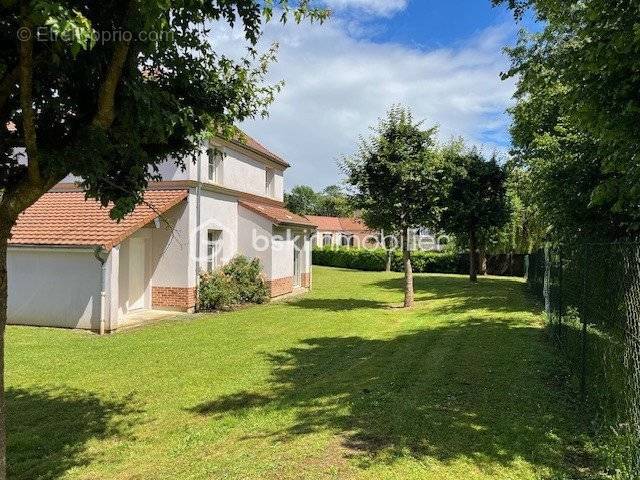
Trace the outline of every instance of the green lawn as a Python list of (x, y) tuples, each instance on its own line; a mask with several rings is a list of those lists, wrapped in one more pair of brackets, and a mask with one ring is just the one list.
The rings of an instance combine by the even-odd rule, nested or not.
[(535, 307), (525, 296), (521, 280), (482, 278), (478, 286), (471, 286), (464, 277), (449, 275), (417, 275), (415, 308), (408, 311), (399, 308), (402, 300), (402, 275), (315, 268), (314, 293), (295, 299), (229, 313), (169, 322), (103, 337), (81, 332), (22, 327), (8, 328), (7, 363), (9, 426), (9, 466), (11, 478), (128, 479), (282, 479), (315, 478), (523, 479), (558, 478), (563, 473), (573, 432), (570, 411), (553, 379), (554, 357)]

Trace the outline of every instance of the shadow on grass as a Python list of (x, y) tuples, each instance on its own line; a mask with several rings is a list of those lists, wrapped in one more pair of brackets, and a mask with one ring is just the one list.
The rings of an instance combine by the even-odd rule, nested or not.
[(309, 309), (316, 310), (322, 310), (330, 312), (340, 312), (364, 309), (372, 309), (387, 308), (389, 304), (373, 300), (353, 298), (304, 298), (289, 302), (288, 304), (293, 307), (305, 310)]
[(91, 393), (75, 390), (46, 390), (10, 388), (6, 391), (8, 443), (7, 453), (8, 465), (8, 477), (12, 479), (54, 479), (62, 477), (69, 469), (90, 464), (93, 459), (85, 454), (87, 443), (94, 439), (103, 440), (107, 438), (129, 437), (131, 429), (140, 411), (129, 397), (123, 400), (105, 400)]
[(497, 465), (506, 466), (525, 460), (536, 468), (547, 468), (558, 474), (564, 471), (566, 446), (574, 434), (570, 410), (551, 377), (553, 358), (540, 329), (512, 325), (507, 322), (471, 321), (464, 324), (452, 324), (438, 328), (416, 331), (390, 339), (348, 338), (310, 338), (297, 347), (266, 355), (273, 369), (268, 391), (257, 392), (243, 391), (196, 405), (192, 410), (196, 414), (213, 416), (242, 415), (257, 409), (291, 411), (295, 413), (295, 422), (271, 432), (276, 440), (285, 442), (294, 437), (320, 431), (329, 431), (341, 437), (345, 457), (354, 458), (362, 468), (378, 462), (390, 463), (412, 457), (422, 461), (431, 458), (445, 463), (466, 459), (491, 475)]
[[(461, 276), (419, 275), (414, 277), (414, 290), (417, 301), (446, 300), (443, 304), (430, 309), (429, 314), (457, 314), (469, 312), (473, 310), (486, 310), (491, 312), (506, 313), (526, 312), (539, 313), (539, 308), (523, 293), (524, 285), (520, 279), (510, 277), (496, 278), (480, 277), (477, 284), (471, 283), (467, 277)], [(374, 283), (376, 287), (400, 292), (404, 292), (404, 277), (381, 280)]]

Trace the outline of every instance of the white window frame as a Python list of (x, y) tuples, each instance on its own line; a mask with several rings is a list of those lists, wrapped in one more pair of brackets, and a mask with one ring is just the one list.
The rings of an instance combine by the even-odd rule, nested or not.
[(265, 195), (272, 197), (275, 195), (275, 174), (274, 170), (270, 168), (265, 168)]
[(222, 184), (223, 178), (223, 173), (224, 153), (220, 149), (214, 148), (210, 148), (207, 150), (208, 166), (207, 177), (209, 181), (215, 183)]
[(207, 231), (207, 271), (212, 272), (222, 265), (223, 231), (212, 229)]
[(341, 242), (340, 242), (342, 247), (351, 247), (355, 246), (355, 238), (353, 234), (348, 234), (345, 233), (341, 234)]

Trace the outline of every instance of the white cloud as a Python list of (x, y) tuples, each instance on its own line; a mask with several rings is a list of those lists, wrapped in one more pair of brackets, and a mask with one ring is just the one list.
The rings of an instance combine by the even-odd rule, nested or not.
[[(242, 127), (293, 165), (286, 175), (287, 188), (304, 183), (319, 188), (339, 181), (340, 175), (336, 159), (354, 152), (359, 136), (368, 134), (369, 128), (392, 104), (401, 103), (411, 106), (417, 118), (424, 119), (427, 124), (439, 124), (441, 140), (460, 135), (490, 151), (495, 148), (505, 149), (508, 118), (504, 113), (510, 101), (514, 87), (513, 82), (502, 82), (498, 74), (506, 68), (506, 60), (500, 50), (511, 32), (504, 27), (495, 27), (454, 48), (425, 51), (397, 44), (379, 43), (349, 36), (347, 25), (337, 19), (323, 25), (286, 25), (268, 24), (264, 42), (276, 41), (280, 42), (279, 61), (272, 67), (271, 78), (275, 81), (284, 78), (286, 86), (272, 106), (270, 118), (246, 122)], [(216, 35), (216, 43), (225, 51), (236, 52), (241, 42), (241, 33), (227, 32)]]
[(408, 0), (324, 0), (324, 3), (331, 9), (340, 10), (344, 10), (352, 8), (364, 11), (374, 15), (389, 16), (406, 8)]

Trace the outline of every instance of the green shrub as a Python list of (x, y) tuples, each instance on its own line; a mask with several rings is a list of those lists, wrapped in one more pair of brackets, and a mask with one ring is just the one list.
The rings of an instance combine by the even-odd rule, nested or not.
[(386, 251), (383, 249), (369, 249), (324, 247), (313, 250), (313, 264), (318, 265), (346, 268), (369, 271), (380, 271), (385, 269), (386, 261)]
[[(418, 252), (412, 252), (411, 258), (413, 271), (417, 273), (459, 273), (459, 254), (452, 252), (416, 251)], [(392, 270), (400, 272), (404, 270), (403, 263), (402, 252), (396, 250), (392, 259)]]
[[(384, 249), (346, 248), (325, 247), (313, 249), (313, 263), (316, 265), (355, 269), (369, 271), (385, 271), (387, 253)], [(452, 252), (443, 252), (417, 251), (412, 253), (412, 263), (413, 271), (417, 273), (458, 273), (459, 254)], [(403, 271), (402, 251), (396, 250), (392, 257), (392, 271)]]
[(198, 303), (199, 309), (205, 311), (226, 309), (236, 305), (251, 303), (261, 304), (266, 302), (269, 297), (267, 286), (261, 274), (261, 267), (258, 259), (250, 260), (240, 255), (235, 257), (225, 266), (214, 271), (201, 274), (198, 292)]

